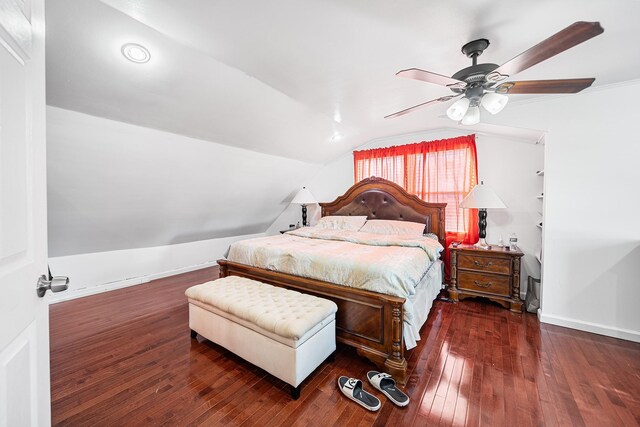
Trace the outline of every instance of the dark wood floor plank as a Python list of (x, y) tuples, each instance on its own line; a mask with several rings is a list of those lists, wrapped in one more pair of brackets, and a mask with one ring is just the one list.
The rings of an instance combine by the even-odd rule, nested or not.
[[(140, 285), (53, 305), (50, 310), (52, 421), (54, 425), (93, 426), (134, 425), (205, 425), (282, 426), (331, 425), (378, 426), (415, 425), (478, 426), (482, 425), (559, 426), (640, 426), (640, 344), (548, 325), (540, 325), (535, 315), (513, 313), (486, 301), (469, 300), (456, 304), (435, 302), (416, 348), (407, 352), (408, 381), (404, 389), (412, 400), (408, 407), (398, 408), (366, 381), (366, 372), (375, 368), (352, 349), (339, 345), (334, 362), (326, 361), (303, 382), (300, 400), (291, 400), (288, 385), (212, 342), (189, 337), (187, 304), (183, 293), (187, 287), (217, 278), (217, 268), (208, 268)], [(345, 398), (336, 385), (340, 374), (363, 379), (364, 387), (382, 400), (382, 408), (372, 413)]]

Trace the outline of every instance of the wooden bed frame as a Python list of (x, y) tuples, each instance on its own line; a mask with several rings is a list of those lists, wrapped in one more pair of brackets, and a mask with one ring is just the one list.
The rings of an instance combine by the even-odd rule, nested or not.
[[(403, 308), (404, 298), (342, 286), (322, 281), (249, 266), (225, 260), (219, 260), (220, 276), (236, 275), (318, 296), (332, 300), (339, 306), (336, 318), (336, 333), (338, 341), (356, 348), (359, 355), (366, 357), (402, 384), (407, 382), (407, 363), (404, 356), (403, 333)], [(382, 219), (403, 220), (424, 223), (427, 230), (437, 235), (440, 242), (445, 246), (445, 211), (446, 203), (427, 203), (412, 195), (394, 183), (380, 178), (372, 177), (357, 183), (331, 203), (320, 203), (322, 216), (335, 215), (366, 215), (368, 219)]]

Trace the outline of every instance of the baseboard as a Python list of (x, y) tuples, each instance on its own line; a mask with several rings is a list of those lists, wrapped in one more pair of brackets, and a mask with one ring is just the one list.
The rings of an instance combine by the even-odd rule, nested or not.
[(584, 331), (597, 334), (626, 340), (636, 342), (640, 342), (640, 332), (631, 330), (612, 327), (604, 325), (556, 316), (545, 314), (539, 311), (539, 316), (540, 322)]
[(218, 262), (212, 261), (190, 266), (184, 267), (154, 274), (107, 283), (97, 286), (88, 287), (68, 292), (57, 294), (52, 294), (47, 302), (53, 304), (102, 293), (114, 290), (138, 285), (162, 278), (176, 275), (209, 267), (216, 266)]
[(54, 294), (47, 294), (48, 302), (54, 303), (68, 300), (144, 283), (156, 279), (216, 265), (216, 260), (222, 257), (234, 241), (265, 236), (261, 234), (236, 236), (155, 247), (127, 249), (103, 252), (72, 255), (48, 258), (48, 262), (53, 275), (70, 277), (69, 287), (67, 291)]
[(149, 281), (171, 276), (193, 271), (201, 269), (210, 267), (217, 266), (217, 261), (211, 261), (209, 262), (201, 263), (196, 265), (188, 266), (164, 272), (153, 274), (146, 276), (149, 279), (146, 281)]

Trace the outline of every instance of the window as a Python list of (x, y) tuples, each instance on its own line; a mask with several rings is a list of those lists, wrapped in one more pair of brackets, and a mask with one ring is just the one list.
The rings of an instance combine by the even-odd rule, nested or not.
[(461, 137), (367, 150), (354, 152), (354, 165), (355, 183), (372, 176), (377, 176), (394, 182), (406, 189), (409, 193), (429, 202), (447, 203), (445, 228), (447, 232), (447, 242), (457, 240), (473, 244), (477, 238), (477, 210), (461, 209), (458, 205), (477, 183), (477, 158), (475, 142), (475, 134)]

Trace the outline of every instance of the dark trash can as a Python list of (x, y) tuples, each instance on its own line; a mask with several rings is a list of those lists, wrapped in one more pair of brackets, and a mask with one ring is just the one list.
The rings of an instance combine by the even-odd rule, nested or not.
[(528, 312), (533, 313), (537, 313), (537, 311), (540, 307), (540, 279), (537, 279), (531, 276), (528, 276), (528, 283), (526, 296), (525, 301), (525, 308)]

